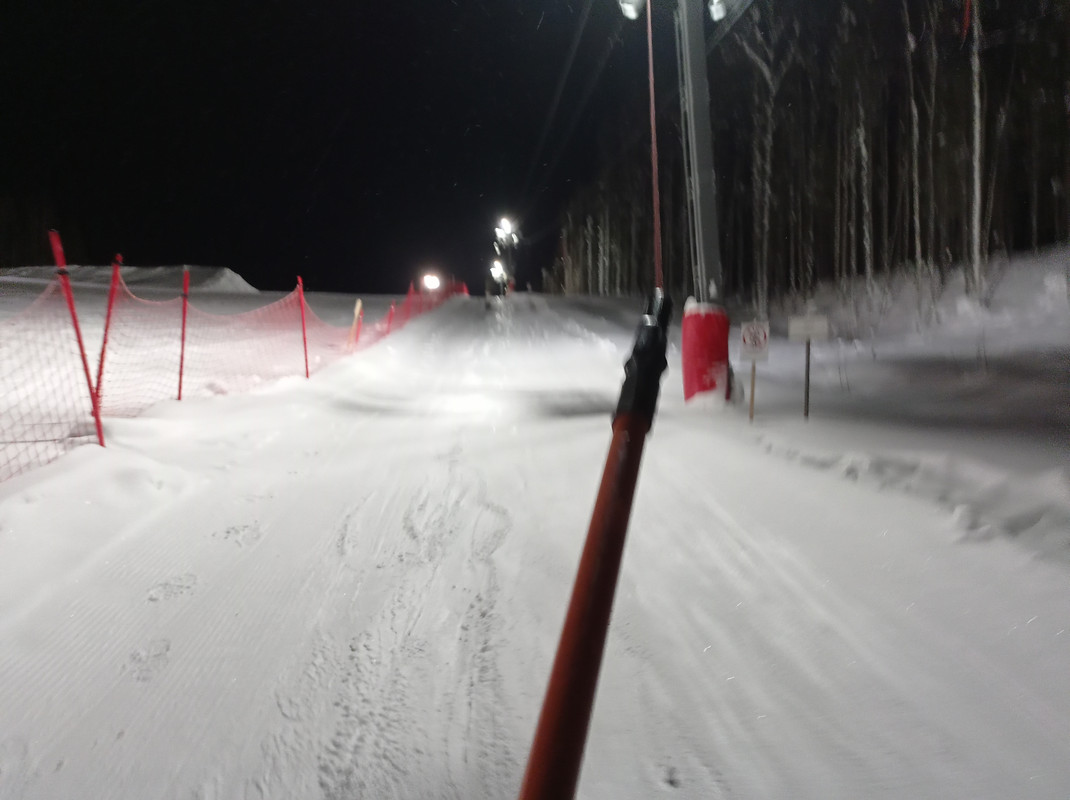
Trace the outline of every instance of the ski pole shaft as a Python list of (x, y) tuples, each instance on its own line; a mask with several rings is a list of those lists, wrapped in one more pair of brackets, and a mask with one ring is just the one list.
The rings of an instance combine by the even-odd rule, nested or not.
[(665, 370), (666, 334), (671, 305), (659, 290), (640, 326), (613, 423), (613, 436), (573, 589), (521, 790), (520, 800), (567, 800), (573, 797), (577, 786), (634, 495), (645, 438), (654, 420), (661, 374)]

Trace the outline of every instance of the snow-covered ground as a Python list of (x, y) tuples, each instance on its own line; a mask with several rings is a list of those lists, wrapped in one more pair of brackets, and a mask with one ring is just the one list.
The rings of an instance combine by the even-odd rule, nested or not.
[[(516, 295), (487, 312), (481, 299), (457, 299), (308, 381), (290, 378), (247, 395), (160, 404), (139, 418), (107, 420), (108, 449), (83, 446), (51, 465), (0, 484), (0, 798), (504, 798), (516, 795), (609, 439), (609, 423), (636, 319), (633, 302)], [(715, 414), (683, 403), (677, 347), (672, 351), (658, 418), (647, 446), (580, 787), (583, 798), (1055, 798), (1070, 793), (1070, 318), (1061, 251), (1008, 269), (990, 311), (976, 312), (949, 287), (939, 329), (914, 330), (906, 300), (857, 344), (839, 341), (816, 346), (811, 420), (802, 421), (802, 346), (777, 339), (758, 373), (756, 421), (738, 406)], [(353, 298), (311, 297), (313, 309), (343, 325)], [(100, 291), (78, 294), (85, 326), (99, 329)], [(217, 295), (218, 307), (248, 308), (246, 295)]]

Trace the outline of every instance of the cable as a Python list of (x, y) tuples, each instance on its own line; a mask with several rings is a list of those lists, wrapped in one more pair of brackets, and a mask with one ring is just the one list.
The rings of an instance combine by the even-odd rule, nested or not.
[[(574, 131), (586, 108), (587, 103), (593, 93), (614, 49), (619, 42), (619, 32), (625, 21), (622, 16), (609, 38), (607, 45), (595, 67), (586, 86), (559, 146), (550, 162), (545, 173), (544, 178), (552, 174), (556, 167)], [(527, 216), (536, 201), (528, 201), (525, 197), (525, 212), (523, 216)]]
[(535, 154), (527, 172), (523, 186), (522, 197), (527, 198), (532, 178), (539, 160), (549, 131), (554, 119), (582, 37), (594, 0), (586, 0), (565, 64), (559, 78), (552, 101), (535, 149)]

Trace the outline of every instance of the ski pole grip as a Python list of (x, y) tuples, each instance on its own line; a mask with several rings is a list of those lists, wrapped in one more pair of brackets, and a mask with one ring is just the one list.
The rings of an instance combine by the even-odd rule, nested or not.
[(632, 353), (625, 365), (625, 377), (614, 419), (626, 414), (633, 415), (644, 421), (647, 431), (652, 426), (659, 394), (661, 376), (667, 366), (667, 331), (672, 309), (671, 299), (660, 289), (655, 289), (648, 303), (646, 311), (639, 324)]

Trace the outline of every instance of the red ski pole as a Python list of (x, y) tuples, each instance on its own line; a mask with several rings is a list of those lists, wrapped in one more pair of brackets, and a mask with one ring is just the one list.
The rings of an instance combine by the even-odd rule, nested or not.
[(634, 494), (645, 439), (655, 416), (661, 376), (666, 366), (667, 329), (672, 304), (658, 289), (639, 327), (632, 355), (625, 368), (626, 375), (613, 424), (613, 437), (578, 570), (522, 786), (519, 800), (570, 800), (576, 790)]

